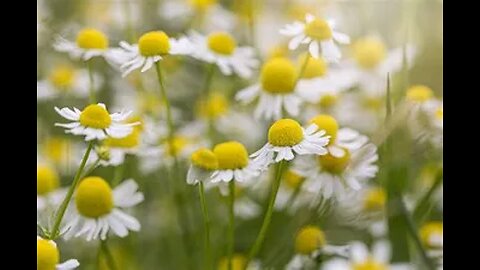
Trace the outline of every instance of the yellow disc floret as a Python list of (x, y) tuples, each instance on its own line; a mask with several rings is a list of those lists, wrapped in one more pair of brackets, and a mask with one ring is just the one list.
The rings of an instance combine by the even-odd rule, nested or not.
[(169, 36), (165, 32), (161, 31), (152, 31), (142, 35), (139, 40), (138, 43), (140, 54), (147, 57), (151, 56), (155, 56), (168, 54), (170, 49), (170, 45)]
[(245, 147), (241, 143), (234, 141), (227, 142), (218, 144), (214, 147), (213, 151), (218, 161), (218, 169), (223, 170), (229, 170), (240, 169), (245, 168), (248, 164), (248, 153)]
[(308, 60), (307, 64), (303, 72), (302, 78), (309, 79), (320, 77), (324, 76), (327, 72), (327, 66), (326, 62), (322, 57), (316, 58), (311, 57), (307, 54), (303, 54), (299, 57), (298, 61), (298, 65), (300, 69), (301, 69), (304, 64), (306, 60), (306, 57), (310, 57)]
[(305, 178), (291, 170), (287, 170), (283, 175), (283, 180), (286, 185), (290, 188), (292, 189), (296, 189), (303, 182)]
[[(246, 266), (247, 260), (248, 259), (244, 256), (240, 254), (234, 254), (232, 258), (232, 270), (244, 270)], [(223, 257), (219, 262), (218, 266), (218, 270), (227, 270), (228, 268), (228, 259), (227, 257)]]
[(189, 0), (189, 3), (195, 8), (202, 11), (212, 6), (217, 3), (217, 0)]
[(380, 63), (385, 59), (386, 55), (386, 50), (385, 46), (382, 41), (376, 38), (371, 37), (367, 37), (359, 40), (353, 45), (353, 56), (358, 65), (363, 68), (367, 69), (371, 69), (377, 67), (379, 63)]
[(37, 270), (55, 270), (56, 266), (59, 262), (59, 251), (56, 245), (53, 241), (42, 239), (37, 239)]
[(270, 128), (268, 132), (268, 142), (274, 146), (293, 146), (298, 144), (302, 141), (304, 137), (303, 130), (300, 124), (296, 121), (292, 119), (280, 119), (275, 122)]
[(94, 176), (85, 178), (79, 184), (76, 192), (75, 201), (78, 212), (82, 215), (91, 218), (97, 218), (109, 213), (110, 213), (113, 207), (113, 197), (112, 190), (107, 182), (103, 178)]
[(366, 192), (363, 203), (364, 203), (364, 210), (369, 211), (376, 211), (381, 210), (384, 208), (387, 197), (385, 190), (379, 187), (373, 187), (375, 188), (371, 188)]
[(331, 94), (324, 94), (320, 99), (319, 104), (321, 108), (327, 109), (333, 107), (336, 103), (337, 105), (338, 97), (338, 96)]
[(198, 103), (197, 108), (198, 112), (202, 117), (210, 119), (215, 119), (227, 113), (229, 105), (227, 100), (224, 95), (217, 93), (215, 93), (211, 95), (211, 97), (207, 100), (202, 100)]
[(83, 126), (95, 128), (100, 129), (104, 129), (109, 127), (112, 121), (110, 116), (108, 112), (103, 106), (97, 104), (93, 104), (88, 106), (81, 112), (80, 117), (80, 122)]
[(215, 32), (211, 34), (210, 34), (207, 39), (208, 47), (213, 51), (219, 54), (226, 55), (230, 55), (235, 51), (236, 47), (236, 42), (234, 38), (229, 34), (225, 32)]
[(140, 133), (139, 131), (134, 129), (130, 134), (122, 138), (118, 138), (108, 137), (104, 142), (105, 146), (109, 147), (118, 148), (133, 148), (139, 145), (140, 141)]
[(61, 65), (54, 68), (49, 75), (48, 79), (57, 89), (62, 90), (67, 90), (72, 87), (74, 82), (75, 76), (75, 70), (70, 66), (65, 65)]
[(206, 148), (201, 148), (197, 150), (191, 155), (191, 161), (194, 166), (207, 170), (214, 170), (218, 169), (218, 161), (216, 156), (213, 151), (210, 150)]
[(339, 126), (335, 118), (329, 115), (324, 114), (320, 114), (311, 119), (310, 122), (316, 124), (319, 130), (325, 130), (326, 134), (330, 136), (329, 143), (329, 145), (335, 143), (339, 127)]
[(374, 261), (374, 260), (370, 258), (366, 260), (366, 261), (353, 264), (352, 270), (387, 270), (390, 268), (384, 264), (380, 262)]
[(43, 165), (38, 165), (37, 168), (37, 194), (40, 195), (44, 195), (54, 190), (59, 187), (59, 177), (57, 173), (53, 168)]
[(78, 33), (76, 40), (77, 46), (83, 49), (107, 49), (108, 47), (108, 40), (105, 34), (98, 30), (91, 28), (87, 28), (82, 30)]
[(189, 143), (189, 139), (185, 137), (181, 136), (175, 136), (171, 141), (169, 144), (167, 139), (167, 151), (168, 155), (172, 156), (178, 156), (185, 148)]
[(407, 91), (406, 96), (407, 100), (413, 102), (422, 103), (431, 99), (434, 95), (432, 89), (426, 86), (422, 85), (417, 85), (410, 87)]
[(320, 165), (322, 169), (333, 174), (341, 174), (346, 168), (350, 162), (351, 159), (351, 155), (348, 149), (341, 147), (344, 151), (344, 155), (341, 157), (336, 157), (331, 154), (332, 153), (327, 153), (326, 155), (318, 156), (318, 160)]
[(435, 243), (432, 243), (431, 239), (433, 238), (431, 237), (443, 237), (443, 223), (439, 221), (432, 221), (434, 222), (429, 222), (424, 225), (420, 228), (420, 232), (419, 232), (421, 240), (424, 245), (429, 248), (433, 248), (436, 247)]
[(322, 41), (323, 40), (327, 40), (332, 38), (332, 31), (327, 21), (323, 19), (317, 18), (314, 19), (314, 20), (306, 24), (304, 31), (307, 36), (316, 40)]
[(306, 226), (299, 231), (296, 236), (295, 241), (295, 251), (300, 254), (308, 255), (317, 250), (323, 247), (326, 243), (325, 236), (323, 232), (319, 227), (315, 226)]
[(269, 93), (276, 94), (287, 94), (293, 92), (295, 84), (296, 78), (296, 69), (294, 64), (289, 60), (285, 58), (273, 58), (265, 63), (262, 68), (261, 73), (261, 79), (262, 89)]
[(70, 145), (68, 140), (61, 137), (53, 137), (45, 140), (43, 147), (44, 153), (47, 158), (55, 162), (60, 163), (65, 162), (66, 155), (68, 154), (67, 152)]
[(134, 129), (140, 132), (144, 130), (144, 122), (141, 116), (135, 115), (137, 116), (132, 116), (127, 119), (126, 122), (127, 123), (131, 124), (132, 123), (138, 123), (136, 122), (140, 123), (136, 125), (135, 124)]

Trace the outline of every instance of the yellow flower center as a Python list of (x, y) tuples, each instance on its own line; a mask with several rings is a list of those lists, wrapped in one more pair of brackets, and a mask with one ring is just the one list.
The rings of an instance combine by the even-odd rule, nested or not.
[(427, 223), (420, 228), (420, 230), (419, 234), (423, 244), (428, 248), (434, 248), (435, 246), (436, 245), (432, 244), (431, 239), (434, 235), (439, 237), (443, 236), (443, 223), (439, 221), (433, 221)]
[(214, 147), (213, 151), (218, 161), (218, 168), (221, 170), (229, 170), (240, 169), (245, 168), (248, 164), (248, 153), (245, 147), (241, 143), (234, 141), (227, 142), (218, 144)]
[(217, 0), (189, 0), (189, 4), (193, 6), (195, 9), (200, 10), (204, 10), (216, 4), (217, 2)]
[(385, 193), (384, 189), (377, 187), (373, 188), (370, 188), (366, 193), (364, 200), (364, 210), (369, 211), (376, 211), (381, 210), (384, 208), (387, 197), (386, 193)]
[(170, 43), (168, 35), (162, 31), (151, 31), (141, 36), (138, 42), (139, 50), (140, 50), (140, 54), (147, 57), (151, 56), (155, 56), (168, 54), (170, 47)]
[(321, 57), (318, 58), (318, 59), (311, 57), (307, 54), (303, 54), (299, 57), (298, 62), (299, 69), (303, 66), (306, 59), (306, 57), (310, 57), (305, 68), (303, 73), (302, 78), (309, 79), (320, 77), (324, 76), (327, 72), (328, 67), (325, 60)]
[(319, 102), (320, 107), (326, 109), (333, 107), (336, 103), (337, 105), (338, 97), (338, 96), (331, 94), (327, 94), (322, 96)]
[(293, 146), (298, 144), (302, 141), (304, 137), (303, 130), (299, 123), (297, 121), (290, 119), (280, 119), (275, 122), (270, 128), (268, 132), (268, 142), (274, 146)]
[[(232, 270), (244, 270), (246, 266), (247, 261), (246, 257), (240, 254), (234, 254), (232, 258)], [(218, 270), (227, 270), (228, 268), (228, 259), (227, 257), (223, 257), (219, 262), (218, 266)]]
[(288, 56), (288, 47), (284, 45), (278, 45), (269, 49), (267, 59), (280, 58), (284, 58)]
[(328, 153), (326, 155), (318, 156), (318, 160), (320, 165), (322, 169), (333, 174), (341, 174), (349, 164), (351, 157), (351, 155), (348, 149), (342, 147), (345, 153), (342, 157), (336, 157)]
[(59, 251), (55, 244), (51, 241), (43, 239), (37, 239), (37, 270), (55, 270), (56, 266), (59, 262)]
[(198, 113), (203, 117), (206, 118), (211, 119), (215, 119), (221, 116), (226, 114), (228, 111), (228, 106), (229, 108), (228, 100), (224, 97), (226, 96), (216, 93), (215, 93), (207, 100), (200, 100), (197, 106)]
[(105, 34), (95, 29), (89, 28), (87, 28), (80, 31), (77, 36), (76, 42), (78, 47), (82, 48), (83, 49), (107, 49), (109, 43), (107, 38)]
[(143, 119), (139, 116), (130, 116), (126, 121), (126, 123), (134, 123), (138, 122), (141, 123), (133, 127), (138, 131), (141, 132), (144, 130), (144, 123)]
[(100, 129), (104, 129), (110, 126), (112, 120), (108, 112), (105, 108), (101, 106), (96, 104), (93, 104), (88, 106), (81, 112), (80, 117), (80, 122), (83, 126), (95, 128)]
[(316, 226), (306, 226), (299, 231), (296, 236), (295, 241), (295, 251), (298, 253), (308, 255), (317, 250), (323, 247), (326, 243), (324, 232), (320, 228)]
[(363, 104), (365, 107), (374, 111), (376, 111), (380, 110), (383, 106), (383, 99), (378, 97), (367, 97), (363, 99)]
[(171, 157), (177, 156), (182, 152), (189, 143), (189, 141), (186, 137), (180, 136), (176, 136), (172, 139), (171, 143), (168, 143), (168, 139), (166, 142), (167, 143), (166, 147), (168, 155), (173, 156)]
[(291, 170), (287, 170), (283, 175), (283, 180), (286, 185), (293, 190), (297, 188), (304, 180), (305, 179), (304, 177), (299, 175)]
[(209, 35), (207, 40), (208, 46), (211, 50), (219, 54), (226, 55), (230, 55), (235, 51), (236, 47), (236, 42), (234, 38), (229, 34), (225, 32), (216, 32)]
[(373, 259), (369, 258), (367, 261), (359, 263), (354, 264), (353, 266), (353, 270), (388, 270), (388, 266), (382, 263), (374, 261)]
[(359, 66), (363, 68), (368, 69), (374, 68), (385, 59), (386, 55), (386, 50), (385, 46), (382, 41), (376, 38), (367, 37), (359, 40), (353, 45), (353, 56)]
[(270, 93), (275, 94), (287, 94), (293, 92), (295, 84), (296, 78), (296, 69), (294, 64), (289, 60), (285, 58), (275, 58), (266, 62), (263, 66), (261, 72), (261, 78), (260, 78), (263, 90)]
[(311, 119), (310, 122), (316, 124), (319, 130), (325, 130), (327, 135), (331, 136), (330, 137), (329, 141), (329, 145), (333, 144), (335, 142), (337, 134), (339, 127), (337, 122), (335, 118), (329, 115), (324, 114), (320, 114)]
[(49, 159), (55, 162), (59, 163), (64, 162), (67, 154), (67, 150), (69, 147), (69, 141), (60, 137), (53, 137), (46, 140), (45, 140), (43, 148), (45, 156)]
[(62, 90), (67, 90), (72, 87), (74, 81), (75, 75), (75, 71), (72, 67), (68, 66), (64, 65), (66, 66), (59, 66), (52, 70), (49, 76), (50, 81), (57, 89)]
[(140, 141), (140, 133), (138, 130), (134, 129), (130, 134), (125, 137), (121, 138), (116, 138), (108, 137), (104, 142), (105, 146), (109, 147), (120, 148), (133, 148), (139, 145)]
[(191, 161), (194, 166), (207, 170), (216, 170), (218, 167), (218, 161), (216, 156), (213, 151), (210, 150), (205, 148), (200, 148), (191, 155)]
[(59, 177), (57, 173), (54, 169), (47, 166), (41, 165), (40, 164), (37, 168), (37, 194), (40, 195), (44, 195), (54, 190), (59, 187)]
[(76, 205), (77, 209), (81, 215), (91, 218), (97, 218), (109, 213), (110, 213), (113, 207), (113, 197), (112, 190), (109, 185), (104, 179), (100, 177), (92, 176), (83, 179), (78, 186), (76, 193), (75, 200)]
[(413, 102), (422, 103), (427, 101), (431, 99), (434, 95), (432, 89), (426, 86), (422, 85), (411, 86), (407, 91), (406, 96), (407, 100)]
[(315, 18), (314, 20), (309, 23), (307, 23), (304, 30), (305, 34), (309, 37), (320, 41), (323, 40), (327, 40), (332, 38), (332, 31), (327, 21), (319, 18)]

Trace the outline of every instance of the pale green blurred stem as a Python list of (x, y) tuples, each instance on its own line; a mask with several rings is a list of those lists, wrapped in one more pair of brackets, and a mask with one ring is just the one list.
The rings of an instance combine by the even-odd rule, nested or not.
[(107, 243), (107, 239), (105, 240), (100, 240), (100, 247), (105, 256), (106, 261), (105, 259), (107, 265), (110, 270), (115, 270), (119, 269), (117, 268), (112, 254)]
[(205, 198), (204, 185), (202, 181), (200, 181), (198, 186), (199, 188), (200, 201), (201, 205), (204, 222), (205, 244), (205, 255), (204, 262), (205, 270), (208, 270), (210, 266), (211, 260), (210, 238), (210, 221), (206, 202)]
[(229, 183), (229, 217), (228, 238), (228, 244), (227, 248), (228, 262), (228, 270), (232, 270), (232, 263), (234, 244), (234, 239), (235, 223), (234, 213), (235, 191), (235, 179), (232, 179)]
[(298, 83), (302, 78), (306, 69), (307, 66), (310, 59), (311, 58), (310, 53), (307, 53), (300, 70), (297, 78), (295, 82), (294, 87), (295, 88)]
[(254, 6), (255, 4), (255, 0), (249, 0), (248, 7), (249, 7), (248, 14), (248, 24), (250, 40), (250, 43), (252, 47), (256, 48), (256, 25), (255, 10)]
[[(211, 87), (213, 80), (215, 72), (215, 64), (212, 63), (207, 66), (207, 72), (205, 82), (203, 88), (203, 95), (204, 95), (203, 99), (207, 102), (208, 102), (211, 95)], [(212, 145), (215, 144), (216, 136), (216, 132), (214, 119), (212, 117), (208, 117), (208, 137), (209, 137), (212, 144)]]
[(59, 232), (59, 228), (69, 203), (73, 195), (75, 189), (81, 177), (83, 171), (94, 143), (95, 142), (91, 141), (88, 146), (86, 151), (84, 155), (79, 168), (77, 171), (73, 181), (69, 188), (67, 194), (59, 208), (57, 212), (57, 216), (53, 227), (50, 232), (49, 239), (54, 240), (58, 236)]
[(258, 236), (253, 246), (249, 253), (246, 265), (256, 256), (260, 249), (263, 243), (270, 224), (274, 208), (274, 206), (279, 187), (284, 165), (286, 161), (282, 160), (277, 164), (277, 168), (274, 181), (273, 180), (270, 196), (269, 202), (265, 216)]
[(97, 159), (90, 167), (86, 169), (84, 173), (83, 173), (81, 177), (82, 179), (84, 178), (93, 172), (97, 167), (100, 161), (100, 160), (98, 157)]
[(121, 181), (123, 176), (124, 168), (124, 161), (123, 163), (119, 165), (114, 168), (114, 173), (112, 183), (112, 187), (114, 187), (118, 185)]
[(96, 96), (94, 87), (94, 83), (93, 68), (92, 59), (91, 59), (87, 61), (87, 66), (89, 78), (89, 100), (90, 104), (95, 104), (96, 102)]

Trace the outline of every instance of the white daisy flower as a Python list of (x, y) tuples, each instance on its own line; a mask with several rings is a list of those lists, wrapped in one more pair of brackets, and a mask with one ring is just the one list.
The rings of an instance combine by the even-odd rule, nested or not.
[(194, 51), (192, 53), (192, 57), (205, 62), (216, 64), (220, 70), (225, 75), (230, 75), (234, 73), (243, 78), (250, 78), (253, 74), (253, 69), (259, 66), (259, 62), (255, 57), (255, 50), (251, 47), (238, 47), (235, 39), (229, 34), (225, 32), (214, 32), (206, 36), (200, 34), (192, 31), (189, 36), (195, 47)]
[(391, 254), (390, 245), (387, 241), (377, 241), (372, 248), (372, 252), (370, 252), (367, 246), (364, 243), (358, 242), (351, 243), (349, 259), (333, 259), (325, 263), (322, 270), (339, 270), (362, 269), (382, 269), (403, 270), (416, 269), (408, 264), (404, 263), (390, 264), (390, 258)]
[[(83, 69), (79, 70), (75, 70), (73, 67), (66, 65), (61, 65), (55, 67), (50, 73), (47, 79), (41, 80), (37, 82), (37, 100), (46, 100), (59, 97), (65, 94), (71, 95), (75, 97), (84, 98), (89, 96), (90, 86), (88, 71)], [(102, 78), (97, 74), (93, 74), (94, 78), (94, 89), (99, 89), (103, 83)]]
[(77, 35), (75, 42), (70, 41), (62, 37), (57, 37), (53, 45), (54, 49), (60, 52), (64, 52), (68, 53), (71, 58), (76, 59), (82, 59), (83, 61), (87, 61), (94, 57), (100, 56), (104, 56), (108, 49), (109, 41), (105, 34), (98, 30), (91, 28), (85, 28), (80, 31)]
[[(393, 74), (402, 68), (403, 60), (403, 48), (396, 48), (388, 51), (384, 43), (379, 37), (373, 36), (369, 36), (358, 39), (353, 45), (353, 60), (346, 60), (341, 66), (350, 73), (350, 77), (357, 82), (362, 89), (371, 95), (378, 96), (383, 96), (385, 93), (385, 89), (387, 82), (387, 74)], [(411, 67), (417, 51), (413, 45), (408, 45), (406, 48), (406, 60), (410, 68)]]
[(259, 150), (250, 156), (257, 162), (266, 166), (272, 163), (276, 163), (284, 160), (289, 161), (294, 159), (295, 155), (309, 155), (313, 154), (320, 155), (325, 155), (329, 151), (325, 148), (329, 141), (329, 136), (325, 136), (325, 130), (318, 130), (318, 128), (315, 124), (311, 124), (306, 130), (296, 121), (291, 119), (280, 119), (273, 124), (269, 129), (268, 134), (268, 142)]
[(335, 43), (336, 42), (343, 44), (348, 44), (350, 40), (349, 36), (334, 30), (335, 26), (334, 21), (327, 21), (321, 18), (318, 18), (310, 14), (306, 14), (305, 18), (305, 22), (296, 21), (291, 24), (288, 24), (280, 30), (280, 33), (287, 36), (292, 37), (288, 45), (290, 50), (294, 50), (298, 48), (300, 44), (307, 44), (309, 52), (312, 57), (317, 58), (321, 55), (329, 62), (337, 62), (341, 57), (341, 52)]
[(140, 124), (139, 122), (127, 124), (123, 123), (131, 113), (131, 111), (111, 114), (107, 111), (106, 106), (102, 103), (88, 105), (83, 111), (81, 111), (74, 107), (73, 110), (65, 107), (61, 109), (55, 107), (56, 112), (65, 118), (73, 122), (70, 123), (55, 123), (55, 125), (68, 129), (64, 132), (76, 135), (85, 135), (85, 140), (88, 141), (96, 139), (101, 140), (105, 139), (108, 136), (115, 138), (122, 138), (130, 134), (133, 130), (133, 126)]
[(100, 177), (93, 176), (85, 178), (79, 183), (75, 195), (75, 206), (74, 213), (63, 229), (65, 231), (64, 238), (69, 239), (73, 237), (85, 236), (87, 241), (94, 240), (99, 238), (105, 240), (110, 229), (119, 237), (124, 237), (128, 235), (129, 231), (139, 231), (141, 226), (137, 219), (125, 213), (122, 209), (131, 207), (136, 205), (144, 200), (144, 195), (138, 191), (138, 184), (132, 179), (126, 180), (112, 190), (108, 183)]
[(216, 155), (210, 150), (206, 148), (201, 148), (192, 153), (190, 158), (191, 164), (187, 173), (186, 180), (188, 185), (194, 185), (198, 184), (201, 180), (203, 182), (209, 179), (211, 175), (214, 170), (218, 169), (218, 161)]
[(378, 159), (377, 147), (371, 143), (368, 143), (368, 138), (349, 128), (345, 128), (338, 130), (338, 126), (336, 122), (332, 117), (325, 115), (320, 115), (311, 120), (322, 130), (325, 130), (330, 137), (330, 141), (327, 147), (328, 153), (321, 156), (306, 157), (298, 160), (293, 166), (302, 176), (306, 177), (305, 183), (302, 187), (309, 191), (322, 194), (325, 198), (329, 198), (333, 195), (337, 198), (342, 198), (349, 189), (355, 190), (359, 190), (366, 181), (374, 177), (378, 170), (378, 166), (374, 164)]
[(41, 238), (40, 236), (37, 236), (37, 270), (68, 270), (77, 268), (81, 264), (75, 259), (71, 259), (66, 261), (62, 263), (59, 263), (60, 259), (60, 253), (56, 243), (54, 241)]
[(277, 120), (283, 117), (283, 109), (290, 115), (294, 117), (300, 115), (300, 107), (303, 103), (313, 99), (315, 96), (309, 95), (309, 91), (299, 91), (299, 87), (297, 84), (297, 71), (294, 64), (289, 60), (285, 58), (273, 58), (265, 63), (262, 68), (260, 78), (260, 83), (253, 85), (242, 90), (236, 94), (235, 99), (245, 104), (252, 103), (258, 96), (259, 100), (254, 115), (257, 119), (262, 118), (266, 120)]
[(228, 182), (233, 180), (239, 182), (247, 181), (254, 177), (258, 176), (263, 168), (248, 158), (248, 153), (244, 146), (240, 143), (235, 141), (231, 141), (218, 144), (214, 147), (213, 151), (218, 161), (218, 169), (214, 171), (210, 179), (211, 183)]
[(141, 72), (144, 72), (151, 68), (154, 64), (163, 59), (164, 56), (169, 55), (187, 55), (191, 53), (193, 49), (191, 42), (185, 37), (177, 39), (169, 37), (164, 31), (152, 31), (144, 34), (140, 37), (137, 44), (131, 45), (124, 41), (119, 42), (120, 48), (109, 49), (106, 56), (108, 60), (121, 70), (123, 78), (135, 70), (141, 68)]

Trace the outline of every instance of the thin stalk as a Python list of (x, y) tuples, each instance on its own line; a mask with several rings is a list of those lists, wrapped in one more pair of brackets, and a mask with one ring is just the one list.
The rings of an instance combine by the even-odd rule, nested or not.
[(107, 240), (100, 240), (100, 247), (105, 256), (106, 261), (107, 265), (110, 270), (116, 270), (118, 269), (115, 263), (114, 259), (107, 243)]
[(205, 243), (205, 254), (204, 265), (204, 269), (208, 270), (210, 266), (211, 260), (210, 238), (210, 221), (206, 202), (205, 197), (204, 189), (204, 185), (202, 181), (200, 181), (198, 186), (199, 188), (200, 201), (201, 205), (204, 223)]
[(88, 146), (86, 151), (84, 155), (79, 168), (77, 171), (73, 181), (69, 188), (67, 194), (59, 208), (57, 216), (53, 227), (49, 235), (49, 239), (53, 240), (57, 237), (59, 233), (59, 229), (60, 225), (73, 194), (82, 174), (84, 168), (88, 159), (89, 155), (94, 143), (95, 142), (91, 141)]
[(429, 202), (435, 191), (439, 188), (443, 181), (443, 171), (439, 171), (436, 176), (435, 182), (434, 182), (430, 188), (425, 194), (419, 201), (417, 204), (413, 213), (413, 218), (417, 221), (423, 220), (422, 219), (425, 214), (425, 208), (427, 208)]
[(203, 89), (204, 98), (208, 99), (210, 96), (211, 85), (212, 83), (215, 71), (215, 64), (211, 63), (212, 64), (208, 64), (207, 69), (207, 73), (206, 75), (204, 84)]
[(100, 161), (100, 160), (98, 157), (97, 159), (90, 167), (86, 169), (84, 173), (83, 173), (81, 177), (82, 179), (84, 178), (93, 172), (97, 167)]
[(308, 54), (307, 52), (306, 57), (302, 65), (297, 78), (296, 79), (294, 86), (294, 89), (298, 83), (303, 76), (309, 61), (311, 57), (309, 53)]
[(124, 163), (122, 163), (114, 168), (114, 173), (112, 181), (112, 187), (114, 187), (118, 185), (122, 179), (124, 170)]
[(234, 241), (235, 222), (234, 213), (235, 189), (235, 181), (233, 178), (229, 183), (229, 217), (228, 238), (228, 244), (227, 248), (228, 260), (228, 270), (232, 270), (233, 268), (232, 261), (233, 257)]
[(89, 100), (90, 104), (95, 104), (96, 102), (96, 96), (94, 86), (94, 80), (93, 71), (92, 60), (88, 60), (87, 62), (87, 66), (89, 79)]
[(283, 160), (278, 163), (275, 178), (273, 183), (268, 206), (259, 234), (256, 240), (249, 253), (246, 265), (256, 256), (260, 249), (266, 236), (271, 220), (273, 212), (274, 205), (280, 184), (280, 182), (285, 161)]
[(295, 187), (294, 191), (288, 200), (285, 207), (285, 209), (288, 213), (288, 211), (293, 204), (301, 190), (302, 184), (303, 186), (304, 181), (303, 181)]

